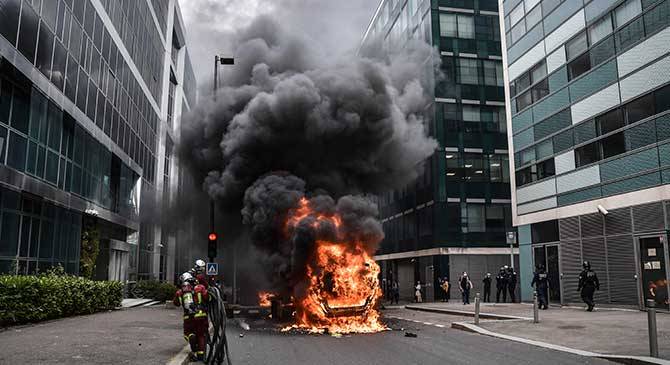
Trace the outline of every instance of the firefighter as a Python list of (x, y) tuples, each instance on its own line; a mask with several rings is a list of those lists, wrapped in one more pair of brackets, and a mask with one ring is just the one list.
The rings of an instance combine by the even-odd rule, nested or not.
[(197, 279), (198, 283), (208, 288), (209, 284), (208, 276), (206, 274), (206, 265), (205, 261), (199, 259), (195, 261), (195, 265), (189, 272), (193, 277)]
[(548, 297), (547, 293), (548, 289), (548, 279), (547, 274), (545, 270), (544, 265), (539, 264), (535, 273), (532, 281), (531, 286), (534, 286), (537, 292), (539, 307), (540, 308), (545, 310), (548, 309)]
[(206, 345), (206, 337), (208, 329), (208, 319), (206, 309), (208, 298), (207, 288), (198, 282), (189, 271), (180, 276), (181, 289), (177, 290), (174, 297), (173, 302), (175, 306), (182, 306), (184, 314), (183, 318), (184, 338), (189, 343), (191, 350), (191, 358), (194, 360), (204, 360)]
[(502, 299), (503, 303), (506, 302), (507, 294), (507, 281), (506, 268), (501, 266), (499, 273), (496, 277), (496, 287), (497, 291), (496, 298), (496, 303), (500, 303), (501, 292), (502, 294)]
[(591, 270), (591, 265), (589, 261), (583, 261), (583, 271), (580, 273), (578, 287), (577, 291), (580, 292), (582, 300), (587, 304), (587, 311), (592, 312), (595, 305), (593, 298), (595, 290), (600, 290), (599, 281), (595, 272)]

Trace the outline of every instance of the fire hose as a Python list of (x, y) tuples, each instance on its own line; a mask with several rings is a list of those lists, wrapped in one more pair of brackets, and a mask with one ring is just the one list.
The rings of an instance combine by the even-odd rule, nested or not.
[(214, 364), (218, 365), (223, 364), (224, 359), (228, 365), (231, 365), (230, 355), (226, 335), (226, 312), (221, 290), (216, 286), (210, 286), (208, 292), (210, 299), (207, 310), (211, 327), (213, 328), (211, 335), (208, 330), (207, 339), (208, 349), (205, 361), (206, 364)]

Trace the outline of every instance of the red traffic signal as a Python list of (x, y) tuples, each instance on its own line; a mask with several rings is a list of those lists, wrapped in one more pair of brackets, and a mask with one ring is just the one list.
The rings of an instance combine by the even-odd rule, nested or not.
[(216, 233), (210, 233), (208, 237), (208, 238), (210, 241), (214, 241), (218, 238), (217, 237)]

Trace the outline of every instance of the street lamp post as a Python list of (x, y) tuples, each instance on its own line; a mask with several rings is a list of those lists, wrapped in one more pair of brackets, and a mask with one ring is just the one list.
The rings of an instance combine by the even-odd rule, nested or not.
[[(230, 57), (221, 57), (215, 54), (214, 65), (213, 95), (215, 101), (216, 100), (218, 87), (218, 71), (219, 65), (234, 65), (234, 58)], [(237, 298), (236, 291), (236, 257), (235, 246), (233, 246), (233, 294), (232, 292), (233, 303), (235, 303)], [(210, 232), (215, 232), (215, 201), (212, 197), (210, 200)], [(210, 256), (210, 261), (213, 262), (214, 258)]]

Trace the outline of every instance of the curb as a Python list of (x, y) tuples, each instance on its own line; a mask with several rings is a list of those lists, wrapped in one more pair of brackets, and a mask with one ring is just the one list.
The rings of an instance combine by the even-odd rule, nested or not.
[(560, 351), (586, 357), (598, 358), (614, 362), (632, 365), (670, 365), (670, 361), (646, 356), (612, 355), (608, 354), (604, 354), (581, 350), (563, 346), (551, 344), (544, 342), (527, 339), (498, 333), (490, 331), (470, 323), (464, 322), (454, 322), (451, 327), (457, 329), (479, 334), (527, 344), (557, 351)]
[[(444, 314), (448, 314), (471, 317), (474, 317), (475, 313), (473, 312), (439, 308), (429, 307), (424, 307), (408, 305), (404, 307), (409, 310), (412, 310), (428, 312)], [(532, 320), (532, 318), (526, 317), (506, 315), (502, 315), (490, 313), (485, 313), (481, 312), (479, 316), (484, 319), (509, 320)]]
[(189, 345), (186, 345), (180, 352), (171, 359), (168, 361), (166, 365), (185, 365), (189, 363), (189, 359), (190, 349)]

